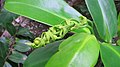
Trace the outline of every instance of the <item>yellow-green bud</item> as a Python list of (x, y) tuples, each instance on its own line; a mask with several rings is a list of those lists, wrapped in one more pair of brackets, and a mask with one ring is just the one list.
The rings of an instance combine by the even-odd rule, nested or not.
[(34, 40), (34, 44), (39, 44), (41, 42), (38, 40)]

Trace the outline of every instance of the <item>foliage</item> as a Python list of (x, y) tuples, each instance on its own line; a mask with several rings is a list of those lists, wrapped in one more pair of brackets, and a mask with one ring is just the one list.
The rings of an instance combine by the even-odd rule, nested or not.
[[(118, 41), (118, 42), (114, 41), (113, 38), (118, 35), (119, 37), (119, 32), (120, 30), (116, 28), (120, 28), (117, 25), (117, 14), (113, 0), (85, 0), (86, 4), (91, 15), (93, 20), (93, 22), (80, 14), (80, 13), (73, 8), (68, 5), (64, 0), (6, 0), (5, 5), (5, 9), (16, 14), (22, 15), (35, 20), (46, 24), (51, 26), (47, 32), (43, 32), (42, 35), (33, 40), (31, 39), (35, 37), (29, 34), (30, 39), (29, 40), (21, 39), (17, 38), (16, 35), (23, 35), (27, 33), (25, 29), (19, 30), (17, 31), (14, 26), (10, 25), (11, 23), (10, 24), (5, 26), (5, 27), (11, 35), (11, 39), (14, 41), (9, 40), (9, 42), (4, 42), (2, 38), (0, 45), (0, 52), (1, 50), (0, 57), (0, 62), (2, 62), (1, 66), (7, 66), (5, 65), (11, 66), (9, 61), (6, 60), (8, 60), (12, 61), (16, 63), (22, 63), (24, 67), (40, 67), (38, 66), (45, 67), (94, 67), (98, 60), (99, 55), (101, 59), (101, 60), (105, 67), (118, 67), (120, 66), (119, 61), (120, 63), (120, 47), (118, 46), (119, 40)], [(61, 42), (60, 40), (70, 31), (74, 32), (74, 35), (68, 38)], [(33, 48), (29, 47), (31, 46), (35, 49), (28, 57), (22, 52), (26, 52)], [(118, 17), (118, 23), (120, 20), (120, 14)], [(8, 52), (8, 47), (11, 48)], [(6, 48), (5, 50), (5, 45), (7, 45)], [(32, 42), (28, 41), (31, 40)], [(73, 19), (75, 20), (70, 20)], [(115, 44), (114, 46), (112, 45)]]
[[(111, 42), (112, 38), (116, 35), (117, 31), (117, 14), (113, 0), (85, 0), (91, 14), (91, 16), (92, 16), (95, 23), (95, 25), (98, 31), (98, 35), (100, 35), (101, 39), (105, 40), (103, 41)], [(90, 4), (92, 4), (96, 5), (94, 6)]]
[(120, 46), (114, 46), (110, 44), (104, 43), (101, 45), (101, 47), (100, 51), (101, 57), (105, 67), (119, 67), (120, 66), (119, 61), (120, 63)]
[[(24, 67), (40, 67), (38, 66), (44, 67), (49, 60), (52, 56), (54, 54), (58, 51), (58, 48), (60, 44), (63, 40), (59, 40), (59, 41), (54, 42), (46, 45), (46, 47), (42, 47), (35, 50), (30, 54), (24, 64)], [(31, 63), (32, 63), (32, 64), (31, 65)]]
[(117, 25), (118, 29), (118, 33), (117, 33), (120, 38), (120, 14), (119, 12), (118, 19), (118, 27)]
[(0, 38), (0, 67), (2, 67), (4, 64), (7, 56), (8, 50), (8, 43), (6, 39), (4, 38)]
[(12, 13), (7, 11), (4, 9), (2, 9), (1, 11), (0, 18), (1, 16), (0, 21), (0, 25), (4, 27), (8, 32), (9, 30), (9, 33), (13, 36), (16, 32), (15, 28), (12, 24), (11, 21), (12, 23), (13, 19), (15, 19), (18, 15)]
[[(14, 0), (6, 0), (6, 3), (5, 8), (8, 8), (6, 9), (14, 13), (16, 13), (22, 15), (23, 15), (32, 19), (36, 19), (34, 20), (39, 21), (46, 24), (51, 25), (59, 24), (60, 22), (66, 19), (73, 18), (75, 18), (79, 20), (79, 16), (82, 15), (74, 9), (70, 7), (67, 3), (64, 2), (64, 0), (48, 0), (50, 1), (46, 0), (30, 0), (32, 1), (28, 0), (16, 0), (18, 1)], [(33, 12), (35, 13), (30, 13)], [(55, 20), (50, 20), (53, 19)]]
[(89, 34), (83, 33), (78, 33), (80, 34), (76, 34), (67, 39), (60, 44), (59, 49), (59, 50), (56, 54), (52, 56), (50, 60), (48, 62), (46, 66), (47, 67), (72, 67), (70, 66), (75, 67), (80, 67), (78, 66), (85, 67), (91, 67), (95, 66), (96, 63), (98, 58), (100, 45), (99, 44), (94, 36)]

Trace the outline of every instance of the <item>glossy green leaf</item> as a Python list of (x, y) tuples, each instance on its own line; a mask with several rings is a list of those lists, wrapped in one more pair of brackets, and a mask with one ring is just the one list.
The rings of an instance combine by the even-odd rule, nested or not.
[(9, 47), (8, 49), (8, 44), (5, 38), (0, 38), (0, 67), (4, 67), (3, 66), (5, 62), (5, 61), (8, 51)]
[(45, 67), (45, 65), (51, 57), (51, 56), (57, 52), (59, 44), (63, 41), (56, 41), (56, 42), (48, 44), (47, 46), (46, 44), (46, 47), (39, 48), (32, 52), (28, 57), (23, 66), (26, 67)]
[(102, 60), (103, 63), (105, 67), (120, 67), (120, 46), (113, 46), (110, 44), (102, 44), (100, 47), (100, 52)]
[(117, 45), (119, 45), (120, 47), (120, 39), (118, 40), (117, 41)]
[(117, 33), (120, 38), (120, 14), (119, 12), (118, 19), (118, 33)]
[(120, 12), (118, 15), (118, 24), (120, 27)]
[(13, 53), (7, 58), (10, 60), (16, 63), (24, 63), (24, 62), (27, 58), (27, 56), (23, 54), (16, 51), (11, 52)]
[(1, 42), (6, 45), (9, 45), (9, 42), (7, 38), (3, 37), (0, 38), (0, 42)]
[(90, 32), (89, 28), (83, 27), (85, 28), (81, 28), (73, 30), (73, 32), (78, 33), (87, 33), (91, 34), (91, 30)]
[(109, 41), (113, 38), (112, 37), (116, 35), (117, 31), (117, 14), (114, 3), (114, 0), (85, 0), (88, 8), (94, 21), (99, 34), (102, 39), (108, 42), (111, 42)]
[(32, 48), (24, 43), (29, 42), (28, 40), (20, 40), (18, 41), (17, 41), (15, 46), (14, 49), (16, 49), (18, 51), (22, 52), (26, 52), (30, 50)]
[(0, 44), (0, 67), (3, 67), (5, 60), (6, 55), (7, 57), (7, 52), (6, 47), (1, 41)]
[(99, 54), (99, 44), (94, 36), (89, 34), (83, 33), (78, 33), (80, 34), (76, 34), (67, 39), (60, 44), (59, 51), (54, 55), (52, 57), (48, 62), (46, 65), (46, 67), (94, 67), (95, 63), (96, 64)]
[(14, 27), (12, 23), (6, 23), (6, 27), (5, 27), (9, 33), (13, 36), (14, 36), (16, 32), (16, 28)]
[(43, 22), (43, 23), (45, 22), (46, 24), (53, 25), (59, 24), (61, 22), (66, 19), (72, 18), (79, 19), (79, 17), (81, 14), (76, 11), (76, 10), (71, 7), (63, 0), (6, 0), (5, 7), (6, 9), (14, 13), (19, 14), (23, 16), (24, 16), (28, 17), (37, 21)]
[(17, 15), (5, 10), (6, 9), (2, 9), (0, 16), (0, 25), (6, 29), (7, 29), (8, 32), (12, 35), (14, 35), (16, 33), (16, 29), (15, 28), (12, 24), (12, 22), (17, 16)]
[(4, 28), (6, 25), (6, 23), (12, 23), (12, 22), (17, 16), (17, 15), (10, 12), (4, 9), (2, 9), (0, 15), (0, 26), (1, 24)]
[(4, 44), (1, 42), (0, 43), (0, 56), (1, 58), (5, 58), (7, 54), (8, 46)]
[(7, 62), (6, 61), (3, 67), (13, 67)]
[[(28, 28), (23, 28), (19, 27), (19, 29), (17, 33), (15, 34), (19, 36), (27, 37), (31, 39), (34, 39), (35, 38), (33, 34), (32, 34)], [(25, 38), (24, 37), (24, 39), (25, 39)]]

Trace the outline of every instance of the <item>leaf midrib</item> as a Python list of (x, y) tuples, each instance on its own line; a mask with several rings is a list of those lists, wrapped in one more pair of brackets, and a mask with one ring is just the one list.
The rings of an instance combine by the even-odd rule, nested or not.
[(81, 51), (86, 43), (88, 42), (85, 42), (92, 38), (93, 37), (88, 36), (87, 35), (85, 39), (84, 37), (85, 40), (80, 44), (82, 44), (80, 48), (78, 48), (78, 49), (75, 54), (74, 54), (72, 59), (70, 61), (68, 65), (68, 66), (69, 67), (69, 65), (70, 65), (73, 60), (74, 62), (74, 60), (79, 53), (79, 51)]
[[(110, 21), (106, 20), (106, 19), (109, 19), (109, 18), (107, 18), (107, 16), (105, 14), (107, 13), (105, 12), (103, 7), (105, 7), (105, 4), (103, 6), (101, 6), (101, 3), (105, 3), (103, 1), (98, 1), (100, 7), (102, 7), (102, 8), (100, 8), (101, 9), (102, 15), (104, 17), (103, 20), (104, 20), (104, 22), (106, 22), (106, 24), (105, 24), (106, 26), (104, 27), (109, 30), (108, 31), (109, 33), (108, 33), (112, 37), (112, 34), (110, 34), (111, 31), (110, 29), (110, 26), (109, 25), (110, 23), (108, 23)], [(113, 15), (113, 13), (112, 10), (110, 10), (110, 13), (112, 13), (111, 15)], [(107, 4), (109, 4), (110, 5), (110, 3), (107, 2)], [(115, 26), (115, 22), (113, 22)], [(114, 19), (113, 19), (115, 21)], [(105, 17), (106, 17), (106, 18)], [(104, 18), (105, 18), (105, 19)]]
[(110, 48), (120, 59), (120, 53), (119, 53), (109, 45), (108, 48)]
[(62, 19), (66, 20), (67, 18), (64, 17), (53, 13), (46, 10), (42, 8), (40, 8), (36, 6), (31, 5), (26, 3), (18, 2), (7, 2), (5, 3), (11, 4), (15, 3), (16, 4), (21, 4), (33, 7), (39, 9), (48, 13), (50, 13)]

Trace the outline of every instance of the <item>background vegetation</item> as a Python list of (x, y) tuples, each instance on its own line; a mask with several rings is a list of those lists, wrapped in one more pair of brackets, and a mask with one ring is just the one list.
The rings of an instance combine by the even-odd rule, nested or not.
[[(61, 0), (9, 0), (0, 0), (0, 67), (118, 67), (120, 66), (119, 61), (120, 63), (120, 39), (119, 41), (120, 35), (120, 14), (119, 16), (120, 8), (120, 1), (118, 0), (65, 0), (67, 1)], [(46, 41), (44, 41), (44, 36), (42, 41), (35, 38), (41, 38), (41, 34), (45, 36), (45, 37), (49, 37), (50, 42), (46, 44)], [(69, 27), (71, 28), (65, 28), (70, 26), (68, 25), (71, 25), (66, 23), (73, 23), (75, 24)], [(53, 32), (51, 33), (50, 31), (47, 35), (42, 32), (48, 32), (49, 30)], [(38, 42), (44, 42), (45, 44), (47, 46), (43, 46), (45, 45)], [(59, 38), (55, 38), (54, 36), (61, 37)], [(76, 28), (73, 31), (72, 28)], [(53, 31), (57, 31), (54, 34)], [(71, 18), (75, 20), (70, 20)], [(80, 18), (78, 17), (82, 17), (82, 19)], [(62, 32), (61, 34), (60, 36), (60, 32)], [(37, 39), (37, 43), (36, 45), (36, 41)], [(52, 30), (50, 29), (53, 28)]]

